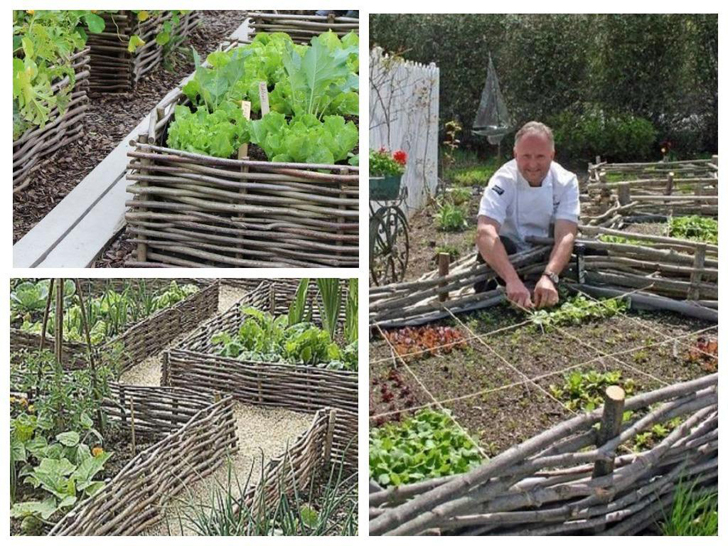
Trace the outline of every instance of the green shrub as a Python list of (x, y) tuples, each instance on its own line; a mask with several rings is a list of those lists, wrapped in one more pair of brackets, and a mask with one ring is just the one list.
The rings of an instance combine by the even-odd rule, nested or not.
[(590, 161), (599, 155), (604, 159), (615, 162), (636, 160), (654, 155), (653, 150), (657, 137), (657, 132), (650, 121), (629, 114), (608, 112), (596, 105), (590, 105), (577, 112), (573, 109), (564, 111), (549, 119), (548, 123), (553, 129), (558, 157), (562, 159)]
[(463, 205), (469, 203), (472, 196), (472, 192), (467, 188), (456, 187), (451, 189), (450, 191), (445, 194), (446, 199), (455, 205)]

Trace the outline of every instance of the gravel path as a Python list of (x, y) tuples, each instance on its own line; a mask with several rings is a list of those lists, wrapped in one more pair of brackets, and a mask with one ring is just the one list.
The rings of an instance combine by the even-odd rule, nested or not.
[(219, 313), (226, 311), (241, 299), (246, 293), (246, 291), (240, 288), (227, 285), (223, 282), (220, 287), (219, 302)]
[[(239, 451), (229, 461), (232, 477), (231, 488), (234, 494), (238, 492), (238, 482), (243, 487), (250, 474), (250, 485), (257, 483), (262, 463), (266, 464), (271, 459), (281, 454), (302, 434), (308, 429), (313, 419), (312, 415), (280, 409), (268, 409), (236, 403), (234, 413), (236, 422)], [(169, 504), (164, 519), (156, 525), (146, 531), (143, 535), (193, 535), (198, 534), (189, 526), (188, 516), (209, 506), (217, 491), (226, 491), (228, 482), (228, 464), (223, 464), (217, 471), (189, 487)]]
[[(32, 183), (21, 193), (13, 196), (13, 242), (16, 242), (47, 214), (110, 153), (125, 136), (135, 127), (160, 100), (188, 74), (194, 70), (194, 64), (190, 56), (178, 62), (170, 71), (161, 64), (156, 68), (137, 85), (133, 93), (93, 94), (90, 98), (88, 114), (84, 121), (85, 137), (63, 148), (43, 162), (42, 166), (34, 172)], [(194, 30), (185, 45), (195, 48), (203, 58), (216, 49), (220, 42), (244, 22), (243, 11), (222, 10), (218, 11), (203, 11), (200, 25)], [(120, 259), (114, 254), (104, 256), (107, 265)]]
[[(159, 386), (161, 383), (162, 350), (157, 355), (151, 356), (121, 375), (120, 380), (121, 383), (130, 385)], [(246, 294), (245, 290), (239, 288), (221, 284), (220, 287), (218, 313), (221, 313), (227, 310)], [(178, 336), (163, 349), (164, 350), (177, 344), (192, 332), (185, 332)]]

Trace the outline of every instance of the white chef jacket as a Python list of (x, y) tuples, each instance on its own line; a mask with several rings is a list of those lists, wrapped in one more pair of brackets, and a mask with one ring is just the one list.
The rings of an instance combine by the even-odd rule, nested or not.
[(527, 236), (548, 237), (550, 224), (556, 220), (563, 219), (578, 223), (580, 210), (578, 181), (576, 175), (565, 169), (556, 162), (552, 162), (548, 173), (540, 187), (531, 187), (518, 170), (515, 159), (506, 163), (492, 176), (480, 202), (479, 214), (487, 217), (499, 223), (501, 227), (499, 234), (513, 240), (519, 251), (531, 247), (525, 240)]

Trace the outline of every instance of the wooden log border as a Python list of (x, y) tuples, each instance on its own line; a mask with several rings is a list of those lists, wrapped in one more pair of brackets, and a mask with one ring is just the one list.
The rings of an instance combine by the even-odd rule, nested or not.
[[(119, 335), (95, 349), (100, 352), (111, 351), (120, 346), (120, 374), (158, 352), (181, 333), (192, 329), (217, 312), (219, 296), (219, 281), (203, 279), (144, 279), (155, 288), (163, 288), (169, 285), (173, 280), (184, 284), (195, 284), (200, 290), (169, 308), (163, 309), (129, 327)], [(10, 342), (11, 354), (26, 350), (37, 350), (40, 345), (41, 336), (12, 328), (10, 332)], [(64, 363), (71, 369), (86, 367), (87, 348), (83, 343), (66, 342), (64, 346)], [(83, 279), (84, 291), (88, 290), (88, 294), (99, 294), (108, 286), (121, 290), (124, 286), (138, 281), (127, 279)], [(53, 339), (49, 335), (46, 347), (52, 347)]]
[[(624, 408), (636, 415), (602, 445), (595, 425), (601, 421), (603, 408), (565, 421), (504, 452), (468, 473), (370, 493), (370, 535), (454, 534), (459, 535), (535, 535), (582, 534), (633, 535), (652, 523), (653, 516), (669, 510), (677, 484), (682, 479), (697, 484), (696, 490), (717, 491), (718, 459), (718, 416), (717, 373), (699, 379), (635, 396), (626, 401)], [(616, 450), (639, 433), (679, 416), (682, 421), (669, 435), (647, 451), (622, 455)], [(614, 459), (614, 469), (601, 477), (592, 476), (596, 464)]]
[[(99, 34), (90, 34), (88, 40), (91, 58), (90, 63), (91, 67), (90, 88), (93, 92), (107, 92), (118, 93), (129, 92), (140, 80), (163, 60), (163, 47), (158, 45), (155, 39), (163, 23), (171, 19), (173, 15), (169, 12), (152, 16), (141, 23), (132, 10), (122, 10), (115, 14), (101, 14), (106, 23), (105, 31)], [(186, 38), (200, 22), (199, 11), (192, 11), (179, 17), (180, 23), (175, 29), (175, 34)], [(128, 52), (129, 39), (134, 35), (139, 36), (145, 43), (133, 53)]]
[[(19, 192), (31, 182), (29, 178), (33, 171), (42, 164), (43, 160), (58, 150), (84, 136), (84, 118), (89, 107), (88, 91), (89, 87), (90, 63), (89, 47), (72, 55), (70, 60), (75, 76), (75, 83), (69, 93), (69, 102), (64, 113), (60, 115), (57, 107), (51, 111), (48, 122), (42, 127), (30, 128), (13, 142), (13, 182), (14, 192)], [(71, 80), (67, 77), (53, 83), (51, 90), (56, 94), (69, 87)]]
[[(631, 214), (642, 214), (699, 215), (717, 217), (718, 213), (717, 201), (718, 183), (718, 155), (710, 159), (644, 163), (626, 163), (610, 164), (599, 159), (588, 167), (588, 181), (586, 190), (591, 200), (602, 207), (602, 214), (589, 220), (589, 224), (611, 227), (619, 222), (615, 217), (621, 218), (620, 213), (629, 210)], [(607, 181), (608, 174), (627, 176), (631, 179), (619, 181)], [(680, 187), (684, 190), (675, 194), (675, 187)]]

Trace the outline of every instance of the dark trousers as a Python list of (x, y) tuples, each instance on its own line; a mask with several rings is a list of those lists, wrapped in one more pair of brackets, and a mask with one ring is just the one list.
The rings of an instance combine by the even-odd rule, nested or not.
[[(480, 293), (488, 291), (495, 290), (500, 285), (504, 285), (504, 281), (497, 275), (495, 278), (479, 281), (474, 284), (474, 289), (476, 293)], [(505, 248), (507, 255), (513, 255), (518, 251), (516, 243), (511, 239), (502, 235), (500, 238)], [(477, 264), (486, 264), (485, 260), (480, 252), (478, 252), (477, 259)]]

